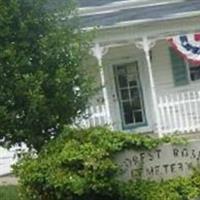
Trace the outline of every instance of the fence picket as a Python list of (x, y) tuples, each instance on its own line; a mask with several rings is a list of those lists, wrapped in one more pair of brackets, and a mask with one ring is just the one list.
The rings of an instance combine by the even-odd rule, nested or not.
[(182, 101), (183, 97), (180, 95), (176, 94), (176, 98), (177, 108), (177, 121), (179, 121), (179, 125), (177, 129), (177, 131), (183, 129), (184, 120), (184, 116), (182, 111), (183, 111)]
[(77, 126), (83, 128), (87, 128), (97, 126), (108, 124), (108, 120), (106, 114), (105, 105), (97, 105), (95, 106), (91, 106), (86, 109), (84, 114), (82, 116), (75, 120), (75, 126)]
[(188, 116), (190, 124), (190, 130), (193, 131), (193, 125), (192, 110), (192, 102), (190, 98), (190, 92), (189, 91), (185, 94), (187, 94), (187, 101), (189, 109)]
[(200, 91), (198, 91), (197, 94), (197, 100), (198, 98), (197, 107), (197, 114), (198, 112), (197, 117), (197, 129), (200, 130)]
[(159, 122), (160, 120), (160, 128), (161, 134), (165, 133), (166, 127), (166, 117), (164, 109), (165, 109), (164, 104), (163, 106), (164, 102), (163, 103), (162, 99), (160, 96), (158, 103), (159, 101), (158, 105), (160, 116), (159, 115), (160, 119)]
[(194, 90), (192, 93), (192, 98), (194, 101), (194, 106), (193, 110), (194, 114), (194, 127), (196, 132), (197, 128), (197, 124), (198, 125), (197, 123), (198, 115), (198, 103), (197, 105), (198, 101), (194, 99), (198, 99), (196, 97), (196, 93)]
[(162, 127), (162, 133), (172, 133), (176, 131), (184, 133), (185, 132), (195, 132), (196, 130), (200, 130), (200, 91), (197, 92), (193, 91), (186, 91), (188, 92), (184, 92), (162, 96), (161, 95), (158, 99), (158, 105), (160, 121), (160, 125), (158, 126)]
[(184, 102), (185, 96), (184, 92), (183, 94), (182, 92), (181, 95), (182, 101), (181, 101), (183, 109), (183, 115), (184, 123), (182, 129), (182, 131), (186, 131), (186, 133), (189, 129), (189, 122), (187, 118), (187, 106), (185, 100)]
[(176, 116), (176, 102), (174, 105), (173, 102), (175, 101), (173, 95), (170, 95), (171, 107), (172, 117), (173, 127), (173, 131), (174, 133), (177, 129), (178, 122), (178, 118)]
[(170, 106), (168, 96), (165, 96), (166, 110), (167, 122), (168, 122), (167, 126), (169, 130), (170, 133), (171, 131), (171, 119), (170, 110)]

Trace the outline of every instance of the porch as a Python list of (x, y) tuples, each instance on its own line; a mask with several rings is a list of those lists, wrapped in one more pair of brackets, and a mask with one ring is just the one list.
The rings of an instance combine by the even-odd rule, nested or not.
[[(100, 65), (98, 74), (100, 84), (102, 85), (101, 98), (102, 99), (101, 103), (92, 103), (91, 105), (86, 111), (85, 117), (78, 121), (77, 122), (78, 126), (83, 127), (89, 127), (94, 126), (107, 125), (116, 130), (124, 130), (134, 132), (153, 132), (157, 134), (161, 137), (164, 135), (168, 135), (176, 133), (195, 133), (200, 131), (200, 87), (199, 77), (193, 81), (193, 69), (189, 72), (188, 64), (184, 65), (187, 69), (186, 77), (181, 76), (177, 78), (177, 66), (173, 66), (173, 59), (169, 50), (169, 45), (165, 39), (162, 39), (153, 44), (148, 41), (144, 41), (136, 44), (137, 45), (131, 44), (123, 46), (115, 46), (109, 49), (109, 50), (102, 60), (103, 54), (97, 57)], [(141, 92), (137, 94), (142, 98), (140, 103), (142, 106), (134, 110), (135, 114), (139, 110), (141, 113), (139, 119), (133, 119), (135, 116), (128, 119), (124, 116), (128, 114), (124, 110), (123, 103), (129, 101), (130, 105), (136, 97), (132, 97), (132, 91), (138, 88)], [(121, 86), (118, 79), (118, 72), (116, 72), (117, 66), (122, 72), (122, 67), (126, 68), (127, 74), (126, 79), (130, 79), (128, 85), (129, 86)], [(145, 47), (145, 43), (148, 44), (147, 51), (143, 51), (141, 47)], [(105, 49), (96, 46), (97, 50), (106, 52)], [(134, 76), (130, 77), (133, 70), (134, 72)], [(188, 78), (188, 81), (185, 82), (184, 78)], [(140, 89), (137, 85), (141, 85)], [(128, 108), (130, 110), (133, 105)], [(133, 84), (133, 81), (138, 82)], [(181, 73), (183, 72), (181, 68)]]
[[(200, 131), (200, 90), (192, 91), (182, 92), (174, 94), (159, 96), (158, 99), (158, 104), (157, 108), (159, 111), (159, 117), (158, 124), (155, 124), (157, 130), (162, 136), (165, 135), (177, 133), (195, 133)], [(86, 113), (87, 113), (86, 117), (81, 120), (80, 123), (78, 121), (79, 126), (86, 128), (97, 126), (104, 126), (106, 125), (113, 128), (112, 124), (109, 122), (113, 121), (107, 117), (105, 110), (105, 105), (98, 105), (96, 106), (92, 106), (87, 109)], [(151, 130), (154, 131), (156, 130)]]
[[(167, 95), (158, 97), (158, 104), (157, 108), (159, 111), (159, 124), (154, 126), (157, 126), (157, 130), (162, 136), (177, 133), (195, 133), (200, 131), (200, 90), (195, 91), (190, 91)], [(113, 125), (109, 123), (113, 120), (107, 117), (105, 110), (105, 105), (97, 106), (92, 106), (88, 108), (86, 112), (88, 117), (83, 118), (80, 122), (78, 122), (79, 126), (86, 128), (97, 126), (104, 126), (106, 125), (113, 128)], [(156, 130), (151, 130), (154, 131)]]

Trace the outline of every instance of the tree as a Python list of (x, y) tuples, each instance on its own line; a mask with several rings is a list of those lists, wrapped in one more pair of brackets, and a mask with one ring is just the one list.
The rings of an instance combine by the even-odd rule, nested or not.
[(89, 82), (89, 78), (86, 74), (83, 62), (87, 55), (89, 43), (87, 34), (81, 31), (79, 27), (78, 22), (73, 5), (70, 0), (66, 0), (66, 6), (61, 11), (48, 1), (44, 0), (0, 0), (0, 138), (2, 142), (10, 145), (24, 142), (29, 147), (33, 147), (39, 151), (41, 146), (49, 140), (57, 136), (62, 130), (65, 124), (71, 124), (76, 116), (84, 110), (89, 97), (91, 93), (91, 85)]

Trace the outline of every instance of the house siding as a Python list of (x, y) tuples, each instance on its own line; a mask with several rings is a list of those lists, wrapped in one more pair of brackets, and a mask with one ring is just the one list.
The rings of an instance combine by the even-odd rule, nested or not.
[(163, 41), (158, 41), (156, 45), (153, 49), (153, 55), (152, 66), (155, 83), (157, 96), (162, 96), (167, 94), (171, 94), (189, 91), (194, 90), (198, 90), (198, 89), (200, 85), (200, 81), (189, 81), (189, 83), (185, 85), (179, 86), (175, 86), (172, 69), (170, 55), (169, 49), (169, 45), (167, 41), (161, 40)]

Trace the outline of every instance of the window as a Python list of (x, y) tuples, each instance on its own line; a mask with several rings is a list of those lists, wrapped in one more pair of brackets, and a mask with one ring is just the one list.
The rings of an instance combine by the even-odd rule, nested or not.
[(189, 63), (181, 57), (178, 53), (173, 50), (175, 49), (170, 48), (170, 54), (172, 70), (173, 73), (174, 83), (175, 86), (183, 86), (188, 84), (191, 82), (195, 81), (200, 80), (200, 64), (198, 65), (196, 65)]
[(200, 80), (200, 64), (196, 65), (192, 64), (188, 64), (189, 70), (188, 69), (189, 73), (191, 82), (192, 81)]
[(142, 94), (142, 88), (140, 82), (138, 67), (138, 63), (136, 62), (132, 62), (134, 63), (130, 63), (119, 65), (114, 66), (115, 77), (116, 83), (116, 87), (120, 105), (121, 111), (122, 124), (124, 129), (132, 128), (137, 126), (144, 125), (146, 121), (145, 120), (145, 113)]

